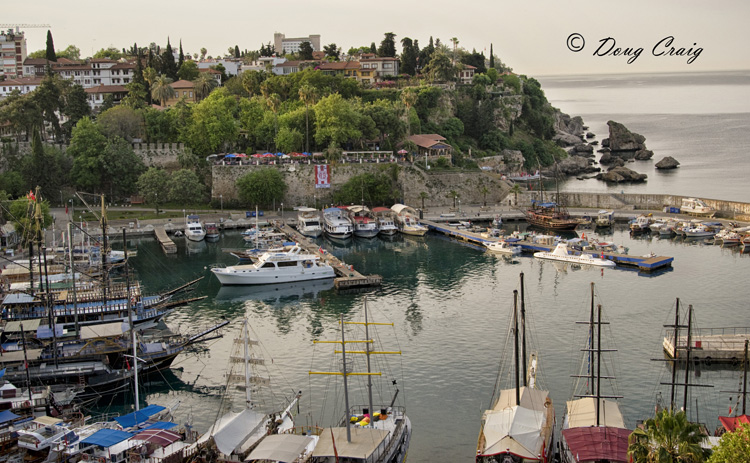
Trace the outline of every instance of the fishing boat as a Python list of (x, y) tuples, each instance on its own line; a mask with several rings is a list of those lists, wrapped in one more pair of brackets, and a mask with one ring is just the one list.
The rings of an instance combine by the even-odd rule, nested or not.
[(712, 224), (704, 223), (699, 223), (692, 226), (683, 229), (683, 233), (686, 238), (698, 238), (713, 237), (717, 233), (717, 229)]
[(416, 236), (424, 236), (429, 229), (418, 222), (418, 213), (412, 208), (403, 204), (396, 204), (391, 207), (391, 209), (396, 215), (396, 224), (399, 230), (402, 234)]
[(605, 267), (614, 267), (616, 266), (615, 262), (604, 258), (604, 254), (602, 252), (602, 257), (595, 257), (584, 252), (577, 254), (570, 254), (568, 251), (568, 242), (560, 241), (552, 252), (544, 251), (534, 253), (535, 258), (559, 261), (571, 263)]
[[(522, 301), (519, 315), (519, 297), (518, 290), (514, 290), (513, 312), (509, 333), (514, 341), (513, 358), (511, 375), (514, 379), (513, 388), (499, 390), (494, 392), (491, 408), (483, 413), (476, 454), (476, 463), (511, 462), (515, 463), (546, 462), (551, 460), (554, 453), (555, 412), (549, 392), (539, 388), (537, 381), (538, 356), (534, 353), (529, 356), (527, 373), (522, 375), (520, 366), (526, 362), (525, 305)], [(521, 273), (521, 286), (523, 294), (523, 273)], [(502, 382), (498, 378), (497, 385)]]
[(566, 209), (562, 206), (555, 202), (543, 202), (532, 199), (532, 206), (524, 211), (525, 218), (530, 225), (547, 230), (562, 231), (572, 231), (580, 224), (580, 220), (569, 215)]
[(210, 270), (218, 279), (222, 285), (240, 285), (269, 284), (330, 278), (335, 278), (335, 272), (329, 264), (322, 262), (318, 255), (302, 253), (301, 246), (296, 245), (287, 251), (275, 252), (268, 251), (262, 254), (255, 263), (225, 267), (214, 267)]
[[(560, 441), (560, 455), (562, 463), (625, 463), (630, 461), (627, 453), (630, 430), (625, 427), (624, 419), (617, 401), (622, 396), (602, 394), (601, 379), (612, 380), (611, 368), (602, 367), (602, 352), (615, 352), (611, 349), (602, 350), (602, 325), (606, 324), (602, 319), (602, 304), (595, 305), (594, 292), (594, 284), (591, 282), (591, 304), (587, 343), (584, 352), (580, 370), (574, 377), (578, 378), (573, 399), (567, 402), (562, 427), (562, 435)], [(607, 368), (606, 376), (602, 374), (602, 368)]]
[(398, 227), (396, 226), (395, 215), (391, 209), (384, 207), (377, 207), (372, 210), (378, 223), (379, 235), (384, 236), (392, 236), (398, 233)]
[(629, 226), (631, 233), (637, 234), (638, 233), (642, 233), (650, 231), (650, 227), (653, 222), (653, 218), (650, 214), (648, 215), (641, 214), (637, 217), (629, 222)]
[(296, 228), (302, 235), (315, 238), (320, 236), (323, 232), (323, 228), (321, 226), (320, 215), (316, 209), (307, 207), (299, 207), (298, 211)]
[(602, 228), (611, 227), (614, 223), (614, 212), (606, 210), (600, 210), (595, 220), (595, 226), (598, 228)]
[(353, 236), (354, 226), (347, 213), (344, 209), (333, 207), (335, 208), (328, 208), (323, 211), (323, 230), (327, 237), (340, 240), (347, 240)]
[(506, 240), (499, 240), (501, 241), (488, 242), (484, 242), (485, 246), (489, 252), (508, 255), (520, 255), (522, 251), (521, 246), (512, 244)]
[(218, 227), (215, 222), (205, 222), (205, 240), (213, 242), (219, 240), (220, 236), (220, 232)]
[(685, 214), (697, 216), (702, 217), (713, 217), (717, 211), (712, 207), (708, 206), (705, 201), (697, 198), (682, 198), (682, 204), (679, 211)]
[[(323, 428), (310, 460), (311, 463), (329, 463), (337, 461), (346, 461), (354, 463), (403, 463), (406, 459), (412, 431), (411, 423), (405, 412), (405, 407), (395, 405), (398, 394), (397, 381), (391, 380), (395, 390), (392, 397), (383, 399), (382, 403), (376, 402), (372, 395), (384, 389), (373, 387), (373, 377), (379, 377), (381, 373), (372, 371), (371, 367), (374, 355), (400, 355), (401, 351), (386, 351), (370, 344), (381, 338), (371, 333), (376, 325), (393, 325), (389, 323), (373, 323), (368, 319), (367, 301), (365, 297), (364, 322), (346, 322), (341, 314), (341, 341), (316, 341), (320, 343), (331, 343), (340, 350), (342, 361), (342, 370), (331, 372), (310, 371), (310, 375), (341, 375), (344, 389), (345, 414), (335, 427)], [(355, 378), (366, 378), (362, 405), (349, 405), (353, 387), (350, 383)], [(346, 330), (347, 325), (361, 326), (363, 338), (347, 339)], [(362, 343), (363, 350), (350, 349), (350, 345)], [(360, 365), (366, 369), (360, 372), (355, 371), (356, 365)], [(358, 362), (355, 356), (361, 356)]]
[(367, 206), (361, 205), (353, 205), (347, 207), (351, 219), (354, 225), (354, 229), (353, 232), (354, 236), (362, 238), (374, 238), (379, 232), (378, 223), (372, 212)]
[(188, 215), (186, 218), (186, 224), (184, 234), (187, 239), (191, 241), (202, 241), (206, 236), (206, 231), (202, 224), (198, 215)]

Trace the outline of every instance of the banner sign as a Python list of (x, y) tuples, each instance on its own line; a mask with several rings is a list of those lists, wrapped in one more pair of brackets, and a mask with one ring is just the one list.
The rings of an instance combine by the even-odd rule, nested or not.
[(315, 188), (330, 188), (330, 165), (315, 165)]

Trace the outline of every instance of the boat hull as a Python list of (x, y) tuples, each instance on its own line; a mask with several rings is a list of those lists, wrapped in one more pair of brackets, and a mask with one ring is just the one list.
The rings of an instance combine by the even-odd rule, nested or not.
[(335, 273), (331, 267), (319, 267), (311, 269), (305, 269), (301, 273), (297, 268), (292, 272), (277, 271), (269, 272), (239, 272), (233, 271), (231, 267), (225, 268), (215, 268), (211, 270), (222, 285), (257, 285), (294, 282), (312, 280), (329, 279), (335, 277)]

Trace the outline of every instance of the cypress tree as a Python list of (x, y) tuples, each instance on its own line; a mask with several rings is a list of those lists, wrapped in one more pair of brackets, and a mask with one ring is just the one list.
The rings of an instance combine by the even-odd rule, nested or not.
[(238, 46), (239, 45), (235, 45), (234, 57), (236, 58), (240, 58), (240, 52)]
[(46, 46), (46, 59), (49, 61), (56, 62), (57, 60), (56, 54), (53, 41), (52, 35), (49, 29), (47, 33)]
[(184, 56), (182, 44), (180, 39), (179, 58), (179, 60), (177, 64), (177, 69), (179, 70), (184, 62)]
[(489, 66), (490, 68), (494, 68), (495, 66), (494, 61), (493, 44), (491, 43), (490, 51)]
[(161, 55), (162, 61), (162, 74), (174, 80), (177, 80), (177, 67), (172, 48), (168, 37), (167, 47)]
[(370, 48), (370, 52), (374, 54), (377, 54), (377, 48), (375, 42), (372, 42)]

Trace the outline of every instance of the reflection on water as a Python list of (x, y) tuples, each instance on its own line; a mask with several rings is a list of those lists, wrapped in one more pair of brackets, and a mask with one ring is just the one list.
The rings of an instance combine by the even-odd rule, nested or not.
[(303, 299), (313, 299), (317, 297), (319, 292), (330, 290), (334, 288), (333, 279), (263, 285), (233, 286), (222, 286), (217, 293), (215, 297), (217, 301), (223, 301), (242, 302), (251, 300), (280, 305)]

